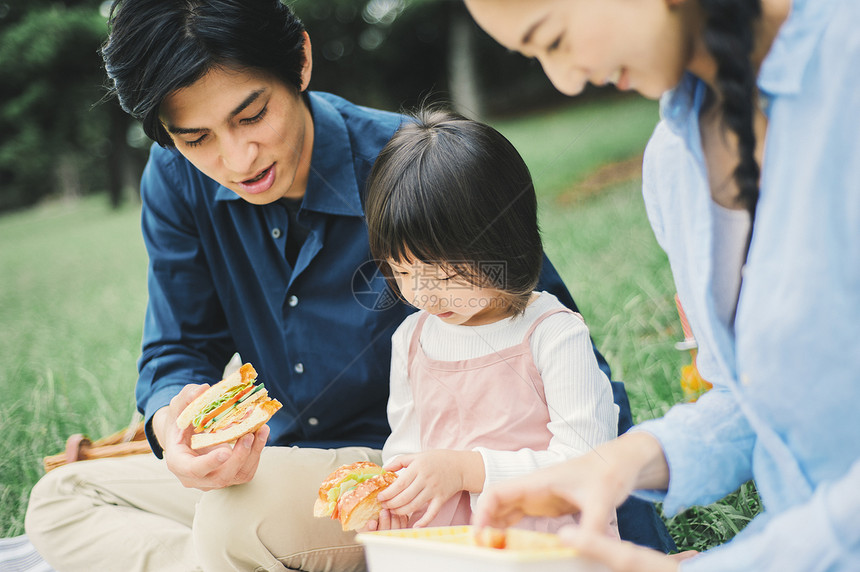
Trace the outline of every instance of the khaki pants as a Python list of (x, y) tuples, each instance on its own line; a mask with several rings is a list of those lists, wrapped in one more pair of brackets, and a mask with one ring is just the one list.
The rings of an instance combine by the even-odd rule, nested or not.
[(353, 533), (344, 533), (337, 521), (313, 517), (313, 506), (321, 481), (338, 466), (360, 460), (381, 462), (380, 451), (357, 447), (332, 450), (276, 447), (266, 447), (263, 452), (257, 473), (251, 483), (208, 492), (184, 488), (161, 461), (150, 455), (77, 462), (48, 472), (32, 489), (26, 520), (26, 533), (43, 556), (57, 571), (120, 572), (141, 571), (271, 571), (290, 570), (347, 572), (365, 570), (363, 551), (355, 542)]

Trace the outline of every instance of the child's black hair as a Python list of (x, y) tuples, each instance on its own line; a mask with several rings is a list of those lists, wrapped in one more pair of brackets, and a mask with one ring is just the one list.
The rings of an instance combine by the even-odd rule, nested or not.
[(369, 177), (366, 210), (371, 250), (387, 277), (392, 275), (385, 260), (409, 262), (414, 258), (426, 263), (446, 267), (472, 284), (499, 290), (506, 294), (513, 316), (524, 310), (540, 276), (543, 253), (537, 218), (537, 201), (531, 176), (522, 158), (510, 142), (495, 129), (451, 112), (424, 108), (418, 111), (412, 121), (406, 121), (380, 153)]

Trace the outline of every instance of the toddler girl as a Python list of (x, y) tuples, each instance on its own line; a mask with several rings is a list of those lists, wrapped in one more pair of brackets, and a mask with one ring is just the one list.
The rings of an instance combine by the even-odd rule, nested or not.
[[(584, 321), (549, 293), (533, 291), (538, 282), (543, 252), (537, 220), (537, 202), (529, 171), (512, 144), (491, 127), (443, 111), (424, 111), (412, 122), (403, 125), (379, 155), (370, 177), (366, 210), (372, 252), (399, 295), (420, 310), (408, 317), (393, 335), (390, 398), (387, 411), (392, 431), (382, 450), (386, 468), (400, 472), (398, 480), (378, 497), (385, 508), (371, 529), (469, 524), (474, 501), (487, 485), (575, 457), (616, 436), (618, 416), (609, 381), (598, 367)], [(530, 528), (554, 530), (573, 518), (530, 521)]]

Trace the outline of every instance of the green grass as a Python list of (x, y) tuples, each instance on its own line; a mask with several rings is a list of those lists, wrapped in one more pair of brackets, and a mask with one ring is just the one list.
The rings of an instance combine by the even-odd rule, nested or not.
[(580, 181), (589, 173), (607, 163), (624, 160), (641, 153), (658, 120), (658, 107), (656, 102), (637, 97), (617, 97), (606, 101), (592, 100), (575, 106), (565, 107), (525, 119), (498, 121), (493, 125), (512, 142), (529, 166), (538, 193), (544, 198), (554, 198)]
[[(593, 338), (611, 366), (614, 378), (625, 382), (635, 422), (659, 417), (684, 398), (680, 385), (680, 367), (690, 362), (689, 354), (675, 350), (674, 343), (684, 338), (674, 300), (675, 289), (667, 258), (654, 239), (641, 196), (641, 179), (637, 176), (625, 182), (612, 184), (595, 196), (585, 194), (578, 200), (579, 185), (596, 171), (613, 162), (627, 162), (640, 156), (658, 119), (656, 103), (636, 98), (590, 103), (524, 119), (495, 123), (495, 127), (511, 140), (524, 157), (532, 173), (540, 200), (540, 218), (545, 249), (575, 298), (590, 327)], [(762, 509), (753, 483), (746, 483), (723, 500), (707, 507), (693, 507), (665, 521), (680, 550), (704, 550), (728, 541)]]
[(597, 344), (609, 362), (615, 378), (626, 382), (637, 422), (659, 416), (683, 397), (678, 383), (679, 369), (686, 355), (674, 350), (673, 343), (683, 337), (673, 297), (675, 291), (666, 256), (656, 243), (647, 220), (641, 195), (639, 178), (610, 187), (596, 197), (567, 206), (567, 199), (588, 175), (607, 164), (640, 156), (658, 119), (657, 103), (641, 98), (627, 97), (563, 108), (534, 117), (498, 122), (494, 125), (517, 147), (531, 170), (540, 199), (540, 218), (546, 251), (571, 290), (587, 321)]
[[(674, 287), (667, 259), (655, 240), (648, 224), (640, 191), (641, 180), (636, 179), (607, 189), (598, 196), (584, 200), (574, 208), (559, 208), (555, 199), (543, 200), (541, 215), (545, 249), (572, 292), (586, 319), (596, 343), (609, 362), (615, 379), (625, 381), (635, 422), (661, 417), (670, 407), (684, 398), (680, 385), (680, 368), (691, 360), (688, 353), (676, 351), (673, 344), (684, 338), (674, 300)], [(679, 550), (703, 550), (727, 542), (762, 509), (753, 484), (747, 483), (725, 499), (708, 507), (693, 507), (666, 521)]]
[(80, 431), (95, 437), (116, 431), (128, 423), (134, 409), (133, 391), (144, 309), (146, 257), (139, 231), (138, 209), (132, 206), (116, 213), (108, 211), (106, 198), (98, 197), (67, 204), (57, 204), (0, 218), (0, 390), (5, 398), (0, 403), (0, 465), (0, 537), (23, 533), (23, 516), (29, 489), (42, 473), (41, 458), (61, 451), (67, 436)]
[[(112, 213), (98, 196), (72, 203), (59, 203), (0, 218), (0, 389), (5, 398), (0, 404), (0, 537), (22, 534), (28, 491), (42, 473), (41, 458), (61, 451), (67, 435), (81, 431), (97, 438), (126, 426), (133, 411), (133, 391), (146, 296), (145, 283), (146, 256), (140, 237), (137, 206), (131, 205)], [(673, 299), (674, 290), (667, 260), (655, 242), (644, 212), (638, 179), (620, 183), (575, 202), (567, 201), (572, 186), (606, 163), (639, 156), (657, 119), (656, 104), (638, 99), (592, 102), (530, 117), (495, 124), (521, 150), (534, 175), (541, 202), (541, 218), (546, 250), (575, 296), (596, 341), (612, 367), (615, 378), (626, 382), (636, 421), (657, 417), (682, 398), (678, 373), (689, 358), (672, 347), (682, 334)], [(749, 484), (727, 499), (709, 507), (695, 507), (669, 520), (670, 530), (681, 548), (705, 549), (730, 539), (759, 509), (758, 498)]]
[(674, 349), (673, 344), (683, 337), (673, 297), (675, 290), (665, 254), (658, 247), (648, 224), (640, 192), (640, 181), (637, 179), (608, 189), (602, 194), (579, 204), (574, 208), (557, 208), (555, 201), (542, 201), (541, 218), (546, 251), (571, 290), (587, 321), (596, 343), (610, 363), (615, 379), (625, 381), (631, 400), (636, 421), (661, 416), (667, 408), (683, 398), (678, 380), (680, 367), (688, 357)]

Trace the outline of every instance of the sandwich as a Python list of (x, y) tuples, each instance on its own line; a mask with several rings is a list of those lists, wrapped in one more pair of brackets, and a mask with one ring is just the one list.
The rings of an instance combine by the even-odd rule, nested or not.
[(265, 424), (282, 406), (280, 402), (269, 397), (263, 384), (254, 384), (257, 374), (252, 365), (246, 363), (235, 372), (211, 387), (186, 406), (175, 422), (181, 431), (190, 425), (195, 429), (191, 439), (191, 449), (198, 449), (215, 445), (234, 442), (246, 434), (254, 432)]
[(341, 522), (343, 531), (362, 529), (369, 521), (377, 518), (382, 508), (377, 498), (378, 493), (392, 484), (398, 476), (393, 472), (387, 471), (375, 463), (362, 461), (339, 467), (324, 480), (319, 489), (319, 495), (314, 504), (314, 516), (319, 517), (328, 517)]

